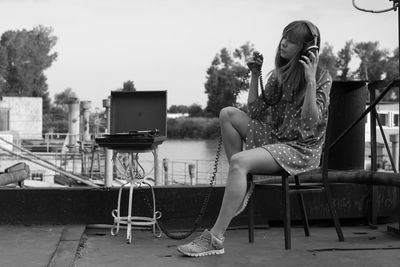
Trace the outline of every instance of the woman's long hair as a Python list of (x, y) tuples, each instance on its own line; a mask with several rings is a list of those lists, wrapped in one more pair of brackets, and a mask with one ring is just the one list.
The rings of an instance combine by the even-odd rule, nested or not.
[[(280, 41), (275, 58), (275, 66), (274, 73), (277, 78), (279, 87), (292, 87), (295, 93), (301, 90), (305, 87), (305, 80), (304, 69), (299, 60), (307, 44), (315, 38), (305, 21), (300, 20), (292, 22), (284, 28), (281, 41), (284, 37), (291, 42), (295, 43), (299, 46), (299, 50), (294, 57), (290, 60), (285, 59), (281, 57), (281, 43)], [(319, 31), (317, 27), (309, 21), (308, 25), (315, 27), (315, 31), (317, 31), (319, 37)], [(318, 39), (318, 48), (320, 45), (320, 36)]]

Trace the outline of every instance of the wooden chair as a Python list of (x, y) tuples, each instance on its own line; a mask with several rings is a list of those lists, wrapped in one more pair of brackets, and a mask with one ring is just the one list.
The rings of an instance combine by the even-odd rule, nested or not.
[[(258, 188), (263, 188), (280, 187), (282, 191), (282, 206), (284, 213), (284, 227), (285, 249), (291, 249), (291, 222), (290, 195), (296, 194), (299, 203), (304, 229), (305, 235), (309, 237), (310, 233), (308, 220), (303, 197), (303, 193), (309, 193), (324, 192), (336, 230), (339, 241), (344, 241), (344, 239), (337, 214), (333, 204), (330, 190), (326, 175), (322, 173), (323, 179), (323, 184), (301, 184), (298, 175), (293, 176), (294, 184), (289, 182), (290, 175), (287, 172), (283, 171), (267, 176), (281, 176), (281, 184), (271, 184), (255, 183), (254, 191)], [(248, 235), (250, 244), (254, 242), (254, 198), (255, 192), (249, 200), (248, 207)], [(266, 175), (268, 174), (258, 171), (253, 171), (247, 174), (250, 181), (254, 175)]]
[[(282, 206), (284, 214), (284, 225), (285, 249), (291, 249), (291, 230), (290, 195), (296, 194), (299, 203), (304, 229), (305, 235), (310, 236), (310, 230), (306, 210), (304, 204), (303, 194), (308, 193), (314, 193), (321, 192), (325, 193), (327, 203), (329, 207), (331, 216), (336, 230), (339, 241), (344, 241), (343, 235), (335, 208), (333, 205), (332, 196), (328, 180), (328, 163), (330, 144), (333, 134), (333, 129), (337, 131), (331, 126), (333, 113), (335, 117), (333, 121), (337, 122), (337, 116), (338, 109), (342, 108), (343, 98), (346, 99), (347, 95), (346, 96), (339, 87), (339, 90), (331, 91), (331, 104), (329, 108), (329, 113), (328, 124), (326, 134), (326, 141), (323, 146), (321, 161), (321, 183), (303, 184), (300, 181), (299, 174), (292, 177), (285, 170), (278, 173), (270, 174), (260, 171), (255, 170), (248, 173), (247, 177), (249, 181), (252, 181), (254, 176), (259, 175), (273, 177), (281, 177), (280, 182), (274, 184), (260, 183), (255, 183), (254, 191), (258, 188), (264, 188), (279, 187), (282, 191)], [(249, 200), (248, 207), (248, 227), (249, 241), (250, 243), (254, 242), (254, 198), (255, 192)], [(352, 99), (348, 99), (347, 101), (352, 101)]]

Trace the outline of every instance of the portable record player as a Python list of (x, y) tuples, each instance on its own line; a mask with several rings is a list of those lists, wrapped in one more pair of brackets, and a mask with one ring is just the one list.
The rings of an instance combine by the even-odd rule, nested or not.
[(120, 150), (124, 151), (129, 150), (148, 150), (153, 149), (160, 144), (166, 139), (164, 136), (160, 136), (158, 128), (153, 130), (134, 131), (130, 131), (127, 133), (123, 133), (107, 134), (102, 137), (96, 139), (96, 141), (100, 147), (104, 147), (115, 150)]
[(127, 151), (128, 150), (150, 150), (161, 144), (166, 139), (167, 127), (167, 102), (167, 91), (135, 91), (131, 92), (119, 91), (111, 91), (111, 112), (110, 122), (111, 126), (110, 133), (95, 139), (99, 146), (115, 150)]

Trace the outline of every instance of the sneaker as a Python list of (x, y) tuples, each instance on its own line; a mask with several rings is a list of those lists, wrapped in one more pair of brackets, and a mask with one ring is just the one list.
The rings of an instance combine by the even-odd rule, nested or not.
[(197, 257), (215, 255), (223, 254), (225, 252), (223, 246), (223, 242), (210, 233), (208, 230), (204, 230), (202, 234), (191, 242), (187, 244), (179, 246), (177, 248), (179, 252), (187, 256), (193, 257)]

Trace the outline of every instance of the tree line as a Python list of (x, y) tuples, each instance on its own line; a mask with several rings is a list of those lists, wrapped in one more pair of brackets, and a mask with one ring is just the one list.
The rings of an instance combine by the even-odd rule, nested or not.
[[(0, 41), (0, 96), (22, 96), (41, 97), (43, 101), (43, 131), (68, 132), (67, 111), (69, 101), (78, 98), (72, 88), (67, 88), (54, 96), (54, 101), (49, 97), (47, 79), (45, 72), (57, 58), (58, 54), (52, 50), (58, 41), (51, 27), (45, 27), (40, 25), (30, 30), (12, 30), (2, 33)], [(239, 93), (249, 91), (249, 74), (246, 62), (255, 50), (255, 46), (249, 42), (247, 42), (233, 51), (223, 48), (212, 58), (210, 67), (206, 70), (206, 80), (204, 86), (204, 92), (208, 98), (205, 109), (196, 103), (188, 106), (182, 105), (173, 105), (169, 107), (168, 112), (173, 113), (187, 113), (190, 118), (216, 118), (223, 107), (234, 105), (246, 111), (246, 104), (237, 104), (237, 97)], [(320, 66), (327, 69), (335, 80), (350, 80), (354, 79), (369, 80), (393, 79), (399, 76), (399, 48), (392, 51), (380, 48), (378, 41), (357, 42), (350, 40), (345, 43), (344, 47), (335, 53), (332, 46), (326, 42), (320, 52)], [(202, 129), (193, 129), (193, 123), (200, 123), (198, 119), (191, 122), (184, 122), (183, 118), (168, 120), (168, 127), (175, 130), (170, 136), (193, 136), (193, 132), (184, 134), (191, 128), (197, 132), (197, 136), (213, 136), (215, 131), (215, 120), (201, 121), (203, 125)], [(98, 127), (106, 127), (103, 111), (97, 111), (92, 116)], [(129, 91), (137, 91), (133, 81), (127, 79), (118, 90)], [(399, 93), (397, 88), (388, 100), (398, 101)], [(357, 60), (357, 68), (353, 71), (350, 66), (355, 64), (353, 60)]]
[[(320, 56), (319, 63), (321, 67), (327, 69), (335, 80), (352, 80), (356, 79), (363, 80), (391, 80), (399, 76), (399, 49), (397, 48), (391, 52), (386, 49), (379, 49), (379, 41), (357, 42), (350, 40), (345, 43), (344, 47), (335, 54), (332, 46), (326, 42), (320, 52)], [(249, 87), (248, 71), (245, 63), (252, 54), (255, 49), (253, 45), (248, 42), (232, 52), (229, 52), (227, 48), (223, 48), (213, 59), (210, 66), (207, 71), (205, 86), (205, 92), (208, 96), (207, 104), (203, 112), (204, 115), (213, 117), (218, 116), (220, 109), (226, 106), (236, 105), (236, 98), (237, 94), (243, 91), (248, 91)], [(399, 97), (398, 87), (390, 97), (391, 101), (398, 101)], [(353, 72), (350, 67), (353, 59), (358, 59), (359, 63), (357, 67)], [(240, 108), (246, 109), (246, 105), (239, 105)]]

